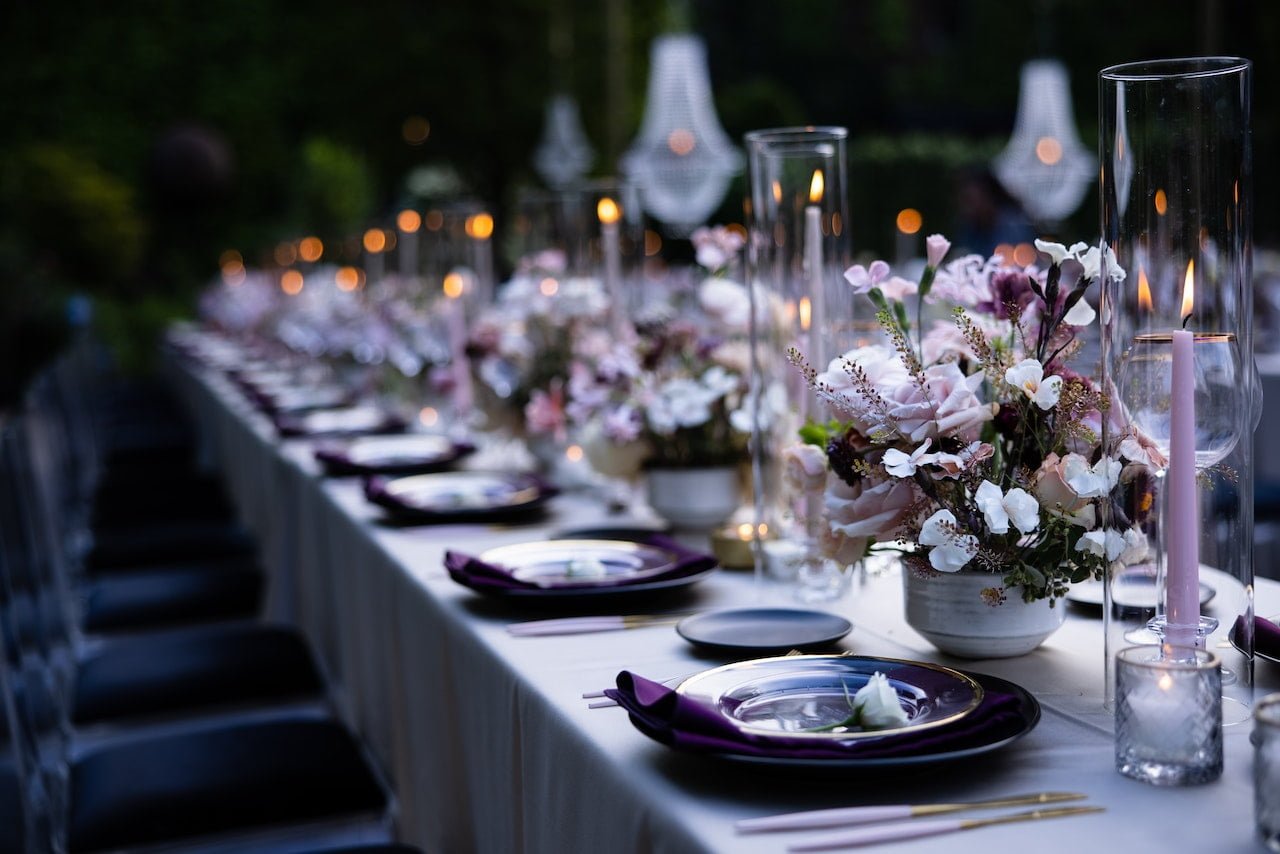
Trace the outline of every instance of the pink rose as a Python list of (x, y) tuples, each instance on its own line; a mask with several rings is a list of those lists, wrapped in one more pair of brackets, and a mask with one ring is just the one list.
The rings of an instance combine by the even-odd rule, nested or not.
[(906, 479), (887, 479), (878, 482), (870, 478), (861, 478), (854, 487), (837, 478), (830, 478), (824, 500), (824, 504), (828, 525), (832, 533), (848, 538), (873, 538), (879, 540), (888, 540), (894, 538), (905, 519), (907, 512), (920, 496), (913, 482)]
[(1057, 453), (1050, 453), (1045, 458), (1033, 477), (1032, 491), (1042, 508), (1066, 517), (1076, 524), (1088, 528), (1092, 528), (1095, 520), (1094, 509), (1089, 499), (1082, 498), (1067, 482), (1068, 459), (1076, 455), (1061, 458)]
[(825, 451), (817, 446), (806, 443), (799, 443), (786, 448), (783, 452), (784, 480), (788, 489), (799, 494), (821, 493), (827, 481), (827, 460)]
[(976, 440), (982, 425), (993, 417), (991, 406), (980, 400), (975, 393), (984, 380), (981, 371), (967, 378), (955, 363), (943, 363), (926, 369), (923, 389), (911, 378), (884, 396), (890, 403), (889, 414), (903, 432), (914, 442), (920, 442), (926, 438), (957, 437), (967, 442)]
[(818, 541), (818, 548), (823, 556), (834, 561), (838, 564), (849, 566), (856, 563), (864, 557), (869, 541), (866, 537), (847, 537), (842, 533), (833, 530), (829, 527), (825, 527), (819, 534)]
[(567, 422), (566, 417), (563, 384), (557, 380), (552, 382), (549, 392), (538, 389), (533, 391), (524, 411), (528, 432), (533, 435), (545, 435), (552, 434), (561, 439), (565, 434)]

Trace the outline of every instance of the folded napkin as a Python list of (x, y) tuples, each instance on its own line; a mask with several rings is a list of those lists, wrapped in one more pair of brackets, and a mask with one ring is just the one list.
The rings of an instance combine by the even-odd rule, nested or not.
[[(602, 589), (617, 588), (639, 582), (625, 578), (558, 584), (549, 588), (515, 578), (506, 568), (488, 563), (462, 553), (450, 550), (445, 554), (445, 567), (455, 581), (478, 591), (539, 590), (550, 592), (571, 589)], [(714, 567), (717, 562), (714, 557), (687, 549), (664, 535), (652, 534), (631, 541), (674, 552), (676, 558), (671, 567), (660, 573), (645, 576), (642, 580), (645, 584), (676, 579), (698, 574)]]
[(474, 453), (476, 446), (465, 442), (454, 442), (451, 451), (441, 456), (416, 458), (410, 453), (383, 461), (372, 463), (352, 459), (347, 448), (342, 446), (323, 446), (315, 448), (314, 455), (331, 475), (392, 473), (399, 474), (421, 474), (447, 470), (460, 459)]
[(559, 494), (559, 489), (541, 477), (528, 472), (513, 476), (519, 479), (517, 489), (535, 488), (537, 497), (527, 503), (492, 506), (471, 506), (463, 505), (435, 507), (415, 505), (388, 491), (388, 485), (395, 479), (381, 476), (370, 477), (365, 481), (364, 490), (366, 498), (371, 502), (380, 506), (399, 518), (420, 523), (437, 523), (459, 521), (476, 521), (495, 522), (520, 520), (542, 509), (547, 500)]
[[(799, 759), (885, 759), (949, 752), (979, 747), (1019, 734), (1027, 728), (1027, 720), (1021, 710), (1021, 699), (1015, 695), (992, 690), (984, 684), (984, 696), (978, 708), (953, 723), (923, 730), (843, 742), (746, 733), (715, 710), (660, 683), (623, 670), (617, 677), (617, 687), (604, 693), (628, 711), (634, 725), (646, 735), (673, 748), (688, 752)], [(983, 677), (973, 676), (981, 684)]]
[[(1280, 626), (1264, 618), (1254, 616), (1254, 651), (1268, 658), (1280, 659)], [(1245, 627), (1243, 616), (1237, 618), (1230, 633), (1230, 641), (1239, 648), (1244, 648), (1242, 635)]]

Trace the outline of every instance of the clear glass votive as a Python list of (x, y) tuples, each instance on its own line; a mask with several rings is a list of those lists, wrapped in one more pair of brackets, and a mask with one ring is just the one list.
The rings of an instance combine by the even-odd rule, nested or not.
[(1267, 695), (1256, 704), (1254, 711), (1255, 726), (1253, 740), (1255, 746), (1254, 763), (1255, 818), (1259, 837), (1270, 851), (1280, 852), (1280, 693)]
[(1150, 784), (1170, 786), (1208, 783), (1219, 778), (1223, 768), (1221, 676), (1220, 658), (1210, 652), (1195, 648), (1166, 645), (1129, 647), (1116, 654), (1116, 703), (1115, 724), (1116, 768), (1121, 774)]

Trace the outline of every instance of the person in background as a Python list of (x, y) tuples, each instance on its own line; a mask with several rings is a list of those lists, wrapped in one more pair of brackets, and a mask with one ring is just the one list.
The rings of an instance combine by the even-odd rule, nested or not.
[(986, 166), (974, 166), (963, 171), (958, 178), (956, 190), (956, 207), (958, 218), (954, 241), (957, 247), (967, 252), (989, 255), (1000, 244), (1016, 245), (1033, 242), (1037, 235), (1029, 219), (1016, 199), (1008, 193)]

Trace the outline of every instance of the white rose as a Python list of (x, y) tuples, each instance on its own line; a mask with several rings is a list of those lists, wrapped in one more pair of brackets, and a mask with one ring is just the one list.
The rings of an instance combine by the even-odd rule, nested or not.
[(903, 726), (908, 722), (908, 718), (900, 703), (897, 693), (883, 674), (877, 671), (863, 687), (858, 690), (853, 698), (853, 703), (859, 714), (859, 722), (862, 728), (873, 730), (893, 728)]

